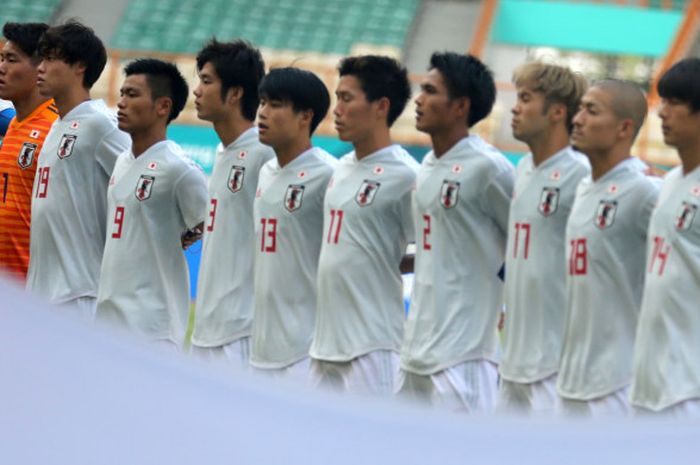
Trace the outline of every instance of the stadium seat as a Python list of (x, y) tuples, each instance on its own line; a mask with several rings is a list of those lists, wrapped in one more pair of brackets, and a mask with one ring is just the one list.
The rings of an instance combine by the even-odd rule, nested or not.
[(342, 0), (311, 0), (303, 2), (287, 0), (130, 0), (111, 43), (114, 48), (141, 50), (157, 50), (175, 52), (195, 52), (205, 39), (214, 35), (223, 39), (244, 38), (259, 46), (284, 50), (297, 50), (341, 54), (348, 53), (356, 42), (402, 47), (420, 0), (356, 0), (349, 2)]

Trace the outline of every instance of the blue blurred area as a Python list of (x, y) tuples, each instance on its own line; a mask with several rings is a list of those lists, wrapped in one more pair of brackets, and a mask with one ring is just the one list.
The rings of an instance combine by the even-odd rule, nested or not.
[(7, 109), (0, 111), (0, 139), (5, 135), (8, 128), (10, 122), (15, 115), (15, 110), (12, 108), (7, 108)]

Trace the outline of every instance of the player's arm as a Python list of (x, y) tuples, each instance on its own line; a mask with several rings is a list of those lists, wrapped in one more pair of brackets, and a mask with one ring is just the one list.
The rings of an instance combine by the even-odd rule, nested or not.
[(95, 158), (108, 177), (110, 177), (113, 171), (117, 159), (121, 154), (129, 149), (131, 145), (131, 141), (128, 135), (115, 127), (106, 133), (97, 146), (95, 153)]
[(409, 273), (414, 273), (415, 253), (415, 244), (411, 243), (407, 247), (405, 255), (402, 258), (399, 268), (402, 274)]
[(205, 176), (199, 168), (192, 165), (182, 177), (176, 182), (175, 191), (175, 199), (184, 224), (187, 229), (181, 234), (181, 241), (183, 249), (187, 248), (200, 239), (201, 239), (204, 228), (204, 217), (206, 214), (207, 205), (209, 198)]

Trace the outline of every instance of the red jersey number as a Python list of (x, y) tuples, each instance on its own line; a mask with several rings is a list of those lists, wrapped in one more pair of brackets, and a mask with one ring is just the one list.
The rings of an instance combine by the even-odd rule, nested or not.
[(577, 239), (571, 239), (570, 244), (571, 248), (569, 260), (569, 275), (587, 275), (587, 246), (585, 238), (579, 238)]
[(262, 225), (261, 244), (261, 252), (266, 253), (276, 253), (277, 231), (277, 224), (278, 220), (274, 218), (263, 218), (260, 220)]
[(122, 206), (117, 206), (115, 211), (114, 224), (113, 231), (111, 237), (115, 239), (120, 239), (122, 235), (123, 221), (124, 223), (125, 208)]
[(658, 262), (658, 275), (662, 277), (671, 248), (670, 244), (665, 244), (665, 239), (659, 236), (653, 237), (654, 245), (649, 264), (648, 271), (649, 273), (653, 273)]
[(327, 236), (327, 243), (338, 244), (344, 214), (343, 210), (330, 209), (330, 222), (328, 231)]
[(36, 198), (45, 198), (47, 197), (49, 178), (50, 171), (50, 167), (41, 167), (38, 171), (38, 180), (37, 185)]
[[(522, 257), (523, 259), (527, 260), (529, 255), (529, 249), (530, 237), (531, 225), (528, 223), (515, 223), (515, 236), (513, 248), (513, 258), (518, 258), (518, 251), (522, 248)], [(521, 241), (523, 246), (521, 248)]]
[(214, 229), (215, 219), (218, 200), (213, 198), (211, 200), (210, 198), (210, 203), (211, 207), (209, 213), (210, 220), (206, 230), (211, 233)]
[(431, 232), (431, 216), (424, 213), (423, 218), (424, 222), (423, 235), (423, 250), (431, 250), (432, 247), (429, 241), (429, 236)]

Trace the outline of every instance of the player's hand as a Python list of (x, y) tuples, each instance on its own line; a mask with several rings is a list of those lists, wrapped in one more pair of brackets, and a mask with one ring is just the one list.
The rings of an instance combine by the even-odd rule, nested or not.
[(181, 237), (181, 241), (183, 250), (185, 250), (189, 247), (196, 242), (201, 239), (203, 232), (203, 224), (201, 223), (196, 226), (182, 233)]

